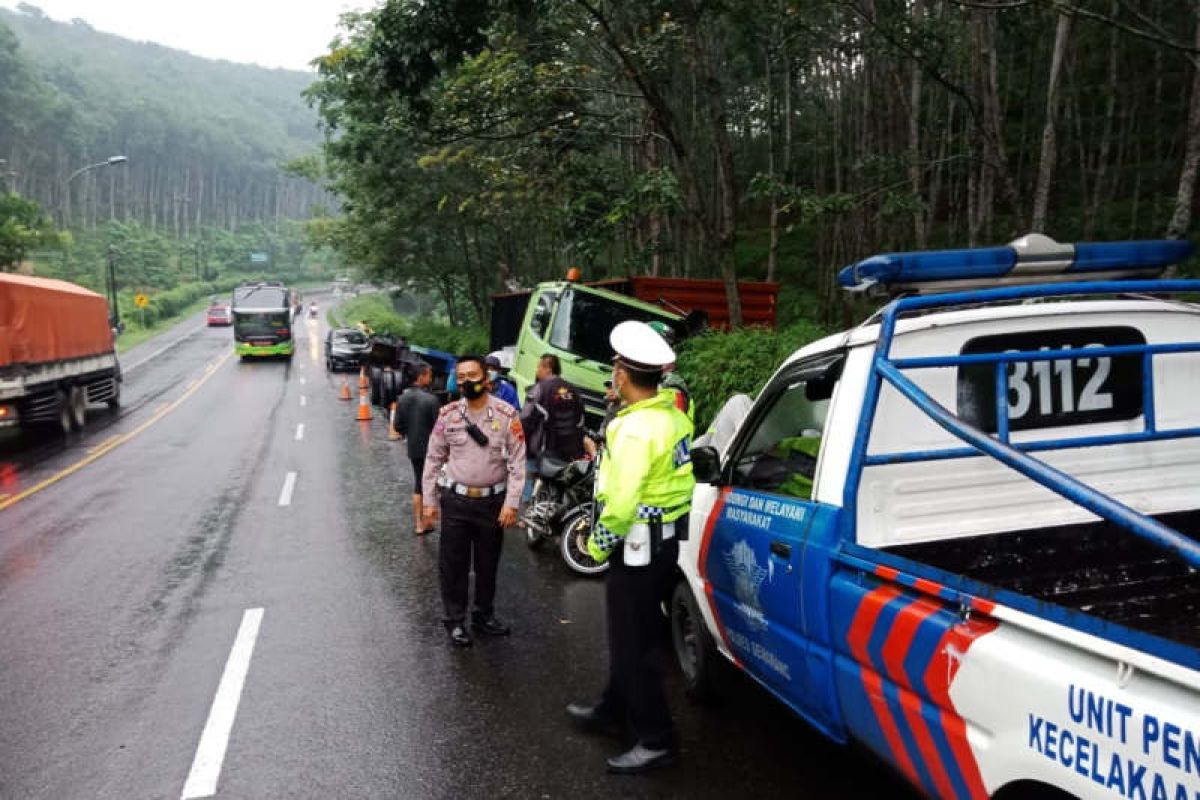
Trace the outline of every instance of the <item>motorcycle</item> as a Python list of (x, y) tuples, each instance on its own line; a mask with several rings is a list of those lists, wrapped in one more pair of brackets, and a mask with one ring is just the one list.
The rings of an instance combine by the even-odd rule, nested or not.
[(584, 575), (597, 575), (606, 571), (610, 564), (596, 562), (587, 551), (586, 542), (594, 524), (595, 507), (594, 490), (597, 460), (584, 458), (572, 461), (565, 461), (545, 454), (539, 461), (531, 499), (522, 518), (527, 545), (536, 551), (557, 536), (559, 540), (562, 558), (570, 569)]

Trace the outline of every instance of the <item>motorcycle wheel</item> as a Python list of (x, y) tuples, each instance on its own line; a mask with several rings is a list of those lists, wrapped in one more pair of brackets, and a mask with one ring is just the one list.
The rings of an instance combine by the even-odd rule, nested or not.
[(572, 571), (584, 575), (600, 575), (609, 569), (609, 562), (598, 563), (588, 553), (585, 545), (581, 550), (580, 539), (585, 543), (590, 531), (592, 503), (585, 503), (572, 510), (565, 516), (561, 528), (560, 541), (563, 560)]
[[(540, 533), (526, 521), (524, 528), (525, 540), (529, 549), (534, 550), (540, 550), (548, 540), (549, 537)], [(526, 504), (526, 510), (528, 511), (536, 507), (538, 503), (546, 499), (546, 491), (540, 482), (534, 485), (539, 488), (531, 495), (529, 500)]]

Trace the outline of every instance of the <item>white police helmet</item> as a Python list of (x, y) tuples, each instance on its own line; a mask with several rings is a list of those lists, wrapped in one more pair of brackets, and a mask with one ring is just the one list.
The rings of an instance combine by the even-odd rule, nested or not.
[(640, 371), (658, 371), (675, 362), (676, 354), (664, 338), (645, 322), (635, 321), (624, 321), (615, 326), (610, 334), (610, 343), (619, 361), (628, 368)]

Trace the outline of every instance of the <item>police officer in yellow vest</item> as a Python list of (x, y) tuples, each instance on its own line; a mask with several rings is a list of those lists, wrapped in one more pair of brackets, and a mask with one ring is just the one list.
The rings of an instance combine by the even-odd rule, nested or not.
[(676, 752), (675, 732), (653, 652), (663, 633), (661, 602), (669, 593), (680, 538), (686, 535), (693, 481), (690, 451), (693, 425), (676, 406), (674, 390), (658, 389), (664, 366), (675, 362), (675, 354), (663, 338), (644, 322), (627, 321), (615, 326), (609, 337), (615, 353), (612, 384), (625, 404), (607, 428), (608, 447), (598, 474), (597, 499), (604, 505), (586, 546), (596, 560), (613, 562), (606, 579), (606, 603), (610, 660), (610, 678), (599, 701), (593, 705), (571, 704), (567, 714), (586, 731), (621, 731), (627, 723), (637, 740), (631, 750), (607, 760), (609, 772), (638, 773), (672, 762)]

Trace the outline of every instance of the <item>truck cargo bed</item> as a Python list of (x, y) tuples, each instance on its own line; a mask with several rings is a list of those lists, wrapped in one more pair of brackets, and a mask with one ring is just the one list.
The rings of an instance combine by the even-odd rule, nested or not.
[[(887, 548), (887, 552), (1004, 589), (1012, 591), (1189, 646), (1200, 648), (1200, 572), (1150, 543), (1106, 521), (924, 543)], [(1157, 516), (1162, 523), (1192, 538), (1200, 540), (1200, 509)]]

